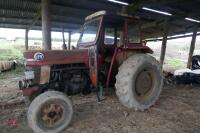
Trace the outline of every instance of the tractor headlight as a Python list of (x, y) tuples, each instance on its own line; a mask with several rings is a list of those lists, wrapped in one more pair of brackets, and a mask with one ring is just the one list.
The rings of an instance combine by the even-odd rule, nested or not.
[(39, 52), (38, 52), (34, 54), (34, 59), (38, 61), (40, 61), (44, 59), (44, 54)]

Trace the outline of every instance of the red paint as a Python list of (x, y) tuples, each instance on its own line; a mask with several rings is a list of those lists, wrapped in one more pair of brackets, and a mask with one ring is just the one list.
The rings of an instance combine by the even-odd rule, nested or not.
[(110, 78), (112, 70), (113, 65), (115, 61), (118, 50), (118, 48), (116, 47), (114, 52), (110, 66), (107, 78), (106, 85), (107, 89), (109, 86)]
[(125, 42), (124, 47), (127, 48), (128, 46), (127, 47), (128, 41), (128, 31), (127, 27), (128, 29), (127, 20), (125, 20), (124, 28), (125, 38)]
[(34, 86), (35, 87), (26, 88), (22, 90), (23, 96), (29, 96), (38, 90), (38, 87)]
[(91, 71), (93, 72), (90, 72), (90, 78), (92, 82), (92, 84), (95, 86), (93, 87), (97, 87), (97, 73), (95, 71)]
[(132, 51), (136, 50), (141, 52), (142, 51), (144, 53), (153, 53), (152, 49), (151, 49), (147, 46), (142, 45), (138, 45), (128, 44), (127, 46), (129, 47), (125, 48), (121, 48), (122, 51)]
[[(38, 66), (47, 65), (64, 64), (82, 63), (86, 63), (84, 64), (88, 65), (88, 50), (86, 49), (82, 50), (69, 50), (71, 51), (65, 50), (56, 50), (38, 51), (28, 51), (24, 52), (24, 56), (26, 59), (25, 64), (28, 66)], [(40, 61), (38, 61), (34, 60), (34, 55), (36, 52), (40, 52), (44, 54), (44, 60)]]
[(11, 126), (16, 127), (17, 125), (17, 120), (15, 119), (12, 119), (8, 120), (8, 125)]

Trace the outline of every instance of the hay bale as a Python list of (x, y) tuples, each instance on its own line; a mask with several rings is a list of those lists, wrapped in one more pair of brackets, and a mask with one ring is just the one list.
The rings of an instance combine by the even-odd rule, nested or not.
[(4, 71), (9, 70), (15, 68), (15, 61), (0, 61), (0, 71)]

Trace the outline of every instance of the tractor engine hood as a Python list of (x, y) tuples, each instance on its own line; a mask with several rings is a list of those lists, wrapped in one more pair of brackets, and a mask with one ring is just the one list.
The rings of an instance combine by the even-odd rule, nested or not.
[(78, 49), (76, 50), (43, 50), (37, 51), (39, 50), (28, 51), (24, 52), (25, 61), (25, 65), (28, 66), (38, 66), (49, 65), (64, 64), (68, 64), (83, 63), (87, 65), (88, 65), (88, 49)]

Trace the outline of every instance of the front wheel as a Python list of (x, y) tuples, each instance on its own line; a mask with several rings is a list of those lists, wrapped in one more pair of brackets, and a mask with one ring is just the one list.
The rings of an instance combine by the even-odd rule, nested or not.
[(68, 126), (71, 121), (73, 113), (73, 108), (71, 102), (66, 95), (60, 92), (54, 91), (48, 91), (36, 97), (31, 104), (28, 110), (27, 116), (29, 125), (32, 130), (38, 133), (57, 133), (63, 130)]
[(156, 59), (149, 55), (143, 54), (135, 54), (127, 59), (124, 63), (120, 66), (119, 71), (116, 77), (116, 85), (115, 83), (116, 91), (117, 95), (121, 103), (125, 106), (129, 108), (133, 108), (133, 109), (142, 111), (149, 108), (149, 107), (153, 105), (158, 98), (161, 92), (162, 88), (162, 84), (163, 80), (162, 75), (161, 66), (157, 60), (156, 62)]

